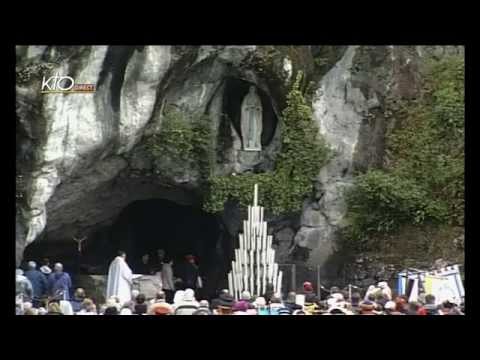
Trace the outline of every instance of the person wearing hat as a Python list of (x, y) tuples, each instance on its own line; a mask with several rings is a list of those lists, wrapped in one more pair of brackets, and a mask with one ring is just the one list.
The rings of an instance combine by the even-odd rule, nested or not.
[(28, 261), (28, 270), (24, 273), (25, 277), (29, 280), (32, 286), (33, 290), (33, 304), (36, 309), (39, 304), (39, 300), (47, 293), (48, 287), (48, 283), (46, 278), (41, 272), (36, 269), (37, 265), (34, 261)]
[(50, 267), (50, 263), (48, 258), (44, 258), (42, 261), (42, 265), (40, 268), (40, 272), (42, 272), (48, 281), (48, 279), (49, 275), (53, 272), (52, 271)]
[(211, 301), (211, 309), (215, 311), (215, 309), (216, 311), (219, 307), (232, 309), (234, 304), (234, 299), (232, 295), (230, 294), (228, 289), (223, 289), (222, 291), (221, 289), (219, 296)]

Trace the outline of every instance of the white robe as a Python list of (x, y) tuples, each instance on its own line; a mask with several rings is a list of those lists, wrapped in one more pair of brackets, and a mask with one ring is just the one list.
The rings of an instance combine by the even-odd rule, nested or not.
[(173, 277), (173, 272), (171, 264), (167, 263), (164, 263), (162, 267), (161, 277), (162, 279), (162, 289), (167, 290), (171, 290), (171, 291), (175, 290), (174, 282)]
[(109, 267), (107, 285), (106, 298), (108, 299), (113, 296), (117, 296), (119, 299), (121, 304), (131, 300), (132, 272), (131, 270), (123, 258), (118, 255), (112, 262)]

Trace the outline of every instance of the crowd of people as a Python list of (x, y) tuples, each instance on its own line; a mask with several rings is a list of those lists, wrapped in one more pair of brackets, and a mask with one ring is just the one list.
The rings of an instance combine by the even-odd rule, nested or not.
[(326, 299), (319, 299), (311, 283), (305, 281), (302, 293), (289, 292), (285, 297), (274, 292), (273, 285), (269, 284), (262, 296), (255, 297), (247, 291), (243, 291), (238, 301), (225, 289), (220, 291), (217, 297), (209, 301), (205, 299), (198, 299), (194, 289), (190, 288), (175, 291), (171, 300), (165, 291), (159, 291), (154, 298), (149, 299), (137, 290), (133, 289), (129, 300), (121, 302), (118, 296), (111, 296), (102, 304), (96, 304), (88, 295), (83, 288), (76, 288), (70, 298), (72, 284), (69, 274), (63, 271), (63, 265), (58, 263), (51, 269), (47, 259), (38, 271), (36, 262), (28, 262), (28, 270), (24, 272), (17, 268), (16, 279), (16, 315), (23, 315), (464, 315), (464, 304), (459, 304), (453, 299), (437, 304), (434, 296), (430, 294), (419, 294), (417, 301), (409, 301), (405, 295), (395, 295), (385, 281), (368, 287), (364, 294), (359, 290), (351, 291), (332, 286)]

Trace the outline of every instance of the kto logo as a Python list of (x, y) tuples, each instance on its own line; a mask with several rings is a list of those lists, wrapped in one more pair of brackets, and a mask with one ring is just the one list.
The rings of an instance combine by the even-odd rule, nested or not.
[(42, 83), (41, 93), (91, 93), (95, 92), (95, 84), (75, 84), (73, 77), (67, 76), (61, 76), (57, 74), (48, 78), (47, 79), (44, 75)]

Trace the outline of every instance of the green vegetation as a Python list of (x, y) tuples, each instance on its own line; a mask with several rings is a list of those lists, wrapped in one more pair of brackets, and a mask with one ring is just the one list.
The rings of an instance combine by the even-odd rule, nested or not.
[(163, 121), (161, 131), (157, 134), (152, 135), (146, 142), (148, 151), (157, 159), (162, 158), (168, 158), (178, 164), (182, 164), (182, 168), (198, 169), (203, 181), (207, 181), (213, 166), (214, 156), (214, 147), (213, 134), (210, 127), (211, 123), (208, 116), (184, 112), (172, 107), (166, 110)]
[(255, 183), (259, 183), (259, 202), (275, 214), (287, 213), (301, 210), (303, 199), (312, 192), (313, 179), (318, 173), (321, 167), (328, 161), (329, 151), (323, 140), (318, 136), (318, 129), (312, 119), (312, 111), (300, 90), (300, 86), (303, 75), (299, 73), (287, 98), (287, 105), (283, 112), (281, 151), (276, 160), (274, 171), (262, 173), (246, 173), (233, 176), (214, 176), (210, 178), (210, 189), (204, 205), (205, 210), (211, 212), (222, 211), (225, 203), (228, 199), (236, 199), (244, 208), (252, 203), (252, 190)]
[(355, 186), (347, 192), (348, 216), (349, 225), (345, 232), (345, 238), (352, 244), (365, 244), (370, 239), (380, 234), (393, 233), (402, 226), (408, 225), (419, 226), (429, 224), (448, 224), (452, 226), (463, 226), (464, 216), (464, 63), (462, 58), (452, 57), (438, 62), (429, 63), (421, 96), (418, 100), (398, 103), (389, 102), (391, 112), (401, 120), (400, 126), (387, 136), (387, 152), (389, 156), (389, 165), (384, 169), (372, 169), (356, 178)]

